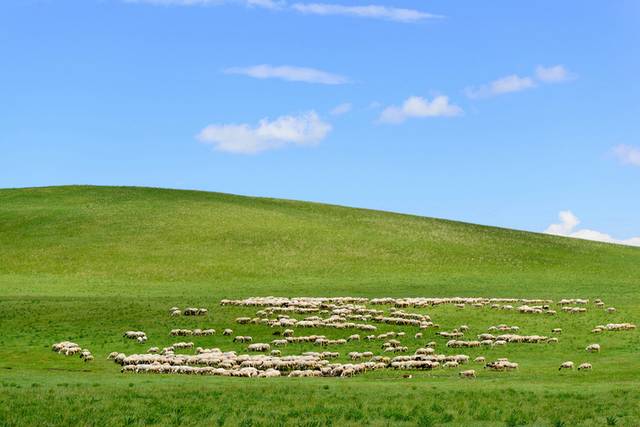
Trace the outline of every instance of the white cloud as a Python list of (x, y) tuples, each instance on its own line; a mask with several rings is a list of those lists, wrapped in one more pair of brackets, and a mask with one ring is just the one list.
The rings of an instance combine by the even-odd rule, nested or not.
[(268, 0), (246, 0), (246, 5), (253, 7), (260, 7), (270, 9), (281, 9), (286, 5), (286, 1)]
[(580, 223), (580, 221), (570, 210), (559, 212), (560, 223), (551, 224), (543, 233), (568, 237), (625, 245), (632, 246), (640, 246), (640, 237), (635, 237), (628, 239), (619, 240), (614, 238), (608, 234), (594, 230), (584, 229), (575, 230)]
[(468, 97), (473, 99), (489, 97), (509, 93), (518, 92), (535, 87), (535, 83), (533, 79), (529, 77), (521, 77), (514, 74), (493, 81), (487, 84), (476, 87), (469, 87), (464, 91)]
[(291, 6), (292, 9), (305, 14), (325, 15), (337, 15), (381, 19), (406, 23), (415, 22), (427, 19), (436, 18), (440, 18), (441, 16), (428, 13), (412, 9), (389, 7), (379, 5), (349, 6), (337, 4), (317, 3), (296, 3)]
[(627, 164), (635, 166), (640, 166), (640, 149), (629, 145), (617, 145), (613, 150), (614, 155), (624, 164)]
[(297, 116), (285, 115), (271, 121), (266, 118), (259, 121), (258, 125), (254, 127), (247, 124), (213, 124), (204, 128), (196, 137), (201, 142), (213, 145), (216, 150), (240, 154), (254, 154), (268, 150), (280, 148), (289, 144), (301, 146), (315, 145), (325, 138), (331, 129), (331, 125), (323, 121), (314, 110)]
[(402, 106), (390, 106), (383, 110), (380, 116), (379, 120), (384, 123), (400, 123), (409, 118), (442, 117), (448, 117), (460, 115), (464, 111), (459, 107), (449, 103), (448, 96), (435, 96), (432, 101), (418, 96), (412, 96), (405, 100)]
[(229, 74), (238, 74), (260, 79), (264, 79), (275, 78), (284, 80), (311, 83), (316, 83), (330, 85), (336, 85), (345, 84), (349, 82), (347, 78), (343, 76), (312, 68), (289, 66), (273, 66), (265, 64), (248, 67), (234, 67), (226, 69), (225, 72)]
[(305, 14), (328, 16), (333, 15), (350, 16), (386, 20), (404, 23), (409, 23), (421, 21), (427, 19), (442, 18), (442, 16), (411, 9), (390, 7), (379, 5), (349, 6), (339, 4), (317, 3), (296, 3), (289, 5), (286, 0), (121, 0), (127, 3), (133, 3), (170, 6), (203, 6), (229, 4), (237, 4), (252, 7), (258, 7), (275, 10), (290, 10)]
[(335, 116), (340, 115), (346, 114), (352, 110), (352, 104), (347, 102), (348, 103), (343, 103), (338, 105), (331, 110), (330, 114)]
[(535, 76), (521, 76), (514, 74), (503, 77), (483, 85), (467, 87), (464, 91), (467, 96), (472, 99), (491, 97), (509, 93), (513, 93), (535, 88), (538, 83), (546, 84), (559, 83), (573, 80), (576, 76), (561, 65), (549, 66), (551, 67), (538, 66), (535, 71)]
[(558, 83), (567, 81), (573, 79), (575, 76), (570, 72), (562, 65), (557, 65), (548, 67), (541, 66), (537, 66), (535, 74), (537, 79), (542, 82), (547, 83)]

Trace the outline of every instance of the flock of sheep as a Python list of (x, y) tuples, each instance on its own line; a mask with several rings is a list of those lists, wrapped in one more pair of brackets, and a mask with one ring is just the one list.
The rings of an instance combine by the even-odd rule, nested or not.
[[(372, 299), (352, 297), (314, 298), (255, 297), (239, 300), (224, 299), (219, 303), (224, 306), (258, 307), (255, 317), (239, 317), (234, 320), (239, 325), (259, 325), (271, 328), (276, 338), (268, 342), (253, 342), (252, 336), (236, 335), (231, 340), (236, 343), (247, 343), (246, 354), (214, 348), (196, 347), (193, 342), (177, 342), (165, 348), (152, 347), (145, 353), (128, 355), (113, 351), (108, 357), (120, 365), (122, 373), (146, 373), (254, 377), (347, 377), (371, 371), (388, 369), (408, 370), (456, 369), (472, 362), (492, 371), (506, 371), (519, 369), (518, 363), (501, 358), (487, 363), (482, 355), (471, 360), (466, 354), (449, 355), (436, 352), (436, 342), (432, 341), (409, 354), (409, 348), (401, 343), (407, 332), (388, 332), (376, 334), (379, 324), (417, 327), (414, 338), (422, 339), (424, 329), (439, 329), (440, 325), (433, 322), (429, 315), (407, 312), (405, 308), (421, 308), (450, 304), (461, 310), (468, 306), (501, 310), (512, 310), (527, 314), (557, 314), (552, 300), (499, 298), (378, 298)], [(439, 331), (436, 335), (447, 339), (446, 348), (500, 347), (509, 344), (555, 344), (559, 338), (542, 335), (519, 335), (519, 326), (500, 324), (489, 328), (472, 340), (463, 339), (470, 328), (466, 324), (449, 331)], [(276, 348), (298, 343), (309, 343), (321, 347), (335, 346), (364, 340), (369, 341), (381, 340), (379, 355), (371, 351), (354, 351), (347, 353), (348, 363), (331, 361), (340, 357), (340, 353), (332, 351), (314, 351), (296, 355), (282, 355), (282, 351)], [(327, 328), (359, 330), (368, 334), (352, 333), (344, 338), (330, 339), (323, 335), (296, 335), (303, 328)], [(86, 361), (94, 360), (92, 354), (75, 343), (65, 341), (53, 345), (53, 350), (64, 355), (78, 354)], [(584, 299), (564, 299), (556, 303), (564, 313), (585, 313), (590, 302)], [(215, 335), (215, 329), (172, 329), (169, 336), (196, 337)], [(205, 316), (209, 311), (204, 308), (184, 308), (172, 307), (169, 311), (171, 316)], [(597, 326), (591, 332), (620, 331), (636, 329), (632, 323), (611, 323)], [(123, 336), (143, 344), (148, 340), (144, 331), (126, 331)], [(458, 371), (461, 378), (476, 378), (475, 368)], [(602, 349), (597, 342), (585, 347), (586, 352), (598, 352)], [(571, 360), (560, 364), (559, 370), (575, 368)], [(592, 365), (587, 362), (578, 365), (578, 370), (591, 370)], [(222, 336), (233, 336), (233, 328), (224, 328)], [(605, 309), (605, 304), (599, 299), (592, 303), (597, 308)], [(387, 310), (371, 308), (366, 306), (391, 305)], [(562, 333), (562, 328), (552, 328), (551, 333), (557, 335)], [(193, 354), (181, 354), (177, 350), (193, 350)], [(306, 316), (300, 319), (291, 316), (296, 314)], [(610, 306), (606, 311), (611, 313), (616, 310)], [(388, 357), (388, 353), (404, 353)]]

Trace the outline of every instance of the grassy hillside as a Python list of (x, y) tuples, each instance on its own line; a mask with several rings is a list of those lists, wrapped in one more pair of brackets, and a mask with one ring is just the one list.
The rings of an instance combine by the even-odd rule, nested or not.
[[(638, 331), (611, 333), (595, 337), (588, 332), (597, 324), (611, 322), (640, 322), (640, 249), (434, 219), (319, 204), (201, 192), (137, 188), (71, 187), (0, 190), (0, 425), (342, 425), (525, 425), (640, 425), (640, 339)], [(268, 328), (235, 325), (234, 317), (253, 314), (256, 310), (217, 306), (219, 299), (258, 295), (309, 296), (468, 296), (561, 298), (566, 297), (601, 298), (618, 309), (613, 315), (594, 308), (581, 315), (535, 316), (484, 309), (457, 310), (451, 306), (409, 311), (428, 313), (447, 330), (468, 323), (473, 336), (498, 323), (518, 324), (524, 333), (548, 333), (553, 326), (565, 330), (556, 346), (509, 345), (503, 349), (450, 350), (472, 356), (507, 357), (520, 363), (520, 371), (507, 373), (479, 372), (477, 380), (461, 381), (455, 371), (417, 372), (410, 381), (397, 372), (373, 372), (353, 379), (312, 378), (245, 379), (210, 377), (126, 375), (104, 357), (111, 351), (145, 352), (140, 346), (121, 337), (123, 330), (142, 329), (150, 336), (149, 345), (166, 346), (177, 340), (167, 335), (171, 328), (231, 328), (265, 343), (273, 339)], [(76, 341), (96, 354), (96, 360), (88, 364), (50, 352), (50, 344), (63, 340)], [(166, 310), (173, 305), (209, 307), (211, 313), (205, 318), (170, 318)], [(243, 352), (246, 348), (219, 334), (197, 339), (197, 345)], [(558, 364), (565, 360), (593, 362), (593, 373), (557, 372)], [(407, 331), (406, 343), (412, 350), (425, 343), (413, 338), (413, 328), (386, 326), (379, 329)], [(311, 344), (296, 344), (283, 350), (291, 354), (318, 349)], [(584, 346), (599, 341), (604, 350), (595, 356), (584, 353)], [(445, 341), (429, 330), (422, 341), (436, 340), (442, 352)], [(337, 348), (342, 354), (365, 347), (364, 342)], [(313, 330), (332, 338), (344, 337), (345, 331)], [(369, 348), (379, 352), (379, 342)]]
[[(14, 277), (39, 275), (47, 278), (37, 292), (59, 294), (75, 291), (66, 284), (88, 281), (154, 283), (161, 289), (173, 283), (207, 283), (208, 292), (217, 292), (232, 284), (277, 286), (272, 290), (287, 294), (289, 285), (302, 294), (322, 290), (340, 293), (367, 292), (368, 286), (382, 286), (389, 295), (426, 292), (449, 295), (458, 292), (484, 294), (488, 284), (495, 295), (528, 295), (542, 290), (561, 296), (569, 285), (582, 292), (600, 291), (603, 283), (628, 297), (638, 297), (640, 270), (640, 249), (434, 219), (303, 202), (244, 197), (214, 193), (143, 188), (92, 187), (55, 187), (30, 189), (0, 190), (0, 276), (9, 281)], [(92, 292), (109, 292), (108, 287), (92, 287)], [(65, 288), (53, 287), (57, 279), (64, 279)]]

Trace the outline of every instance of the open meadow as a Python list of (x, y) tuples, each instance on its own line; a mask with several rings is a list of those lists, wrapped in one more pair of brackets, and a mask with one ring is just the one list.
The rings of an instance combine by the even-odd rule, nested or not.
[[(386, 425), (559, 426), (640, 426), (640, 333), (636, 330), (592, 332), (596, 325), (640, 322), (640, 249), (421, 217), (311, 203), (197, 192), (144, 188), (75, 186), (0, 190), (0, 425), (192, 425), (259, 426)], [(430, 317), (429, 327), (366, 321), (377, 328), (372, 332), (331, 327), (292, 327), (295, 336), (321, 335), (332, 341), (358, 333), (362, 339), (319, 347), (315, 342), (291, 343), (277, 348), (283, 356), (322, 351), (340, 352), (330, 363), (352, 364), (348, 353), (368, 351), (383, 357), (409, 356), (432, 341), (435, 354), (469, 356), (469, 361), (457, 367), (407, 370), (388, 367), (344, 377), (268, 378), (121, 372), (121, 366), (106, 358), (110, 353), (141, 354), (153, 346), (163, 348), (180, 341), (194, 342), (193, 346), (247, 354), (247, 343), (233, 342), (236, 335), (253, 337), (252, 343), (272, 343), (285, 328), (235, 321), (240, 317), (254, 318), (261, 308), (219, 304), (221, 300), (268, 296), (394, 298), (476, 297), (554, 300), (539, 313), (520, 313), (517, 308), (525, 303), (495, 303), (500, 307), (444, 304), (396, 309)], [(460, 340), (471, 341), (500, 324), (518, 327), (516, 334), (557, 338), (557, 342), (517, 343), (451, 348), (439, 333), (469, 326)], [(52, 343), (71, 341), (92, 352), (93, 361), (51, 352)], [(384, 339), (365, 340), (365, 335), (393, 332), (407, 351), (383, 352)], [(488, 362), (503, 358), (518, 364), (517, 369), (492, 370), (473, 360), (481, 355)], [(590, 299), (587, 304), (570, 303), (587, 311), (569, 314), (557, 303), (564, 298)], [(171, 307), (204, 307), (209, 311), (201, 316), (169, 315)], [(208, 336), (170, 336), (171, 329), (216, 329)], [(592, 370), (558, 369), (564, 361), (592, 364)], [(126, 330), (146, 332), (145, 344), (122, 336)], [(369, 304), (365, 306), (392, 316), (395, 304)], [(290, 318), (328, 317), (330, 313), (286, 313)], [(459, 371), (475, 369), (476, 378), (460, 378)], [(586, 346), (599, 343), (600, 352), (586, 352)], [(194, 349), (175, 350), (176, 354), (194, 355)], [(595, 299), (602, 299), (605, 307), (596, 307)]]

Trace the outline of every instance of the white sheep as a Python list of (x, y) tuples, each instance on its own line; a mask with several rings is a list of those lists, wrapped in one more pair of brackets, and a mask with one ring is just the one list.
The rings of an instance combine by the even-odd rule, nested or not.
[(590, 344), (584, 349), (588, 352), (600, 352), (600, 348), (601, 349), (599, 344)]
[(558, 370), (567, 369), (574, 369), (574, 362), (570, 361), (564, 361), (560, 366)]
[(467, 370), (459, 372), (459, 376), (462, 378), (476, 378), (476, 374), (475, 370)]

